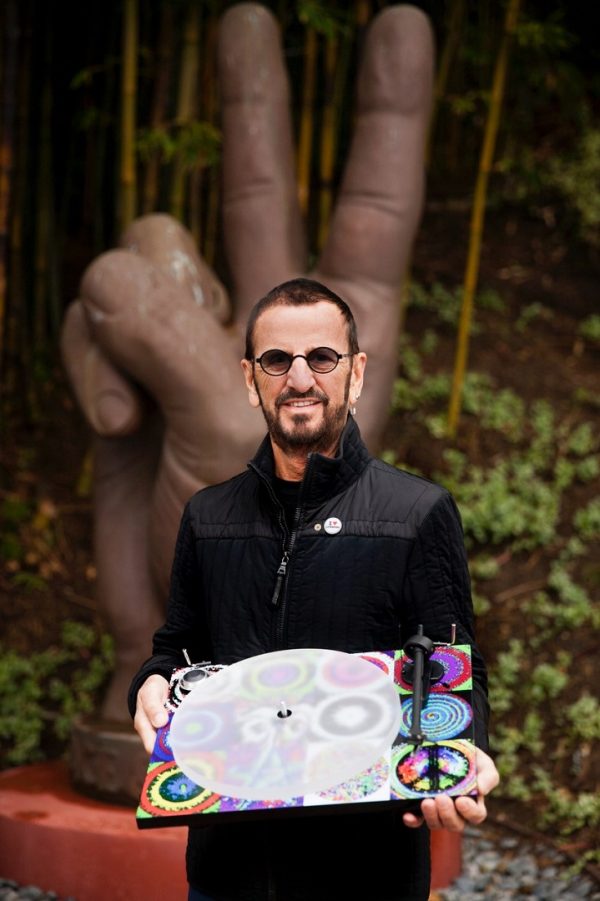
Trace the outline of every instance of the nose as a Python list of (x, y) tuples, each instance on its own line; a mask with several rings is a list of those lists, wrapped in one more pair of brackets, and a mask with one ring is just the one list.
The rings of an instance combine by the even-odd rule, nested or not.
[(315, 381), (314, 374), (304, 357), (295, 357), (289, 370), (288, 369), (286, 384), (289, 387), (300, 393), (304, 393), (315, 385)]

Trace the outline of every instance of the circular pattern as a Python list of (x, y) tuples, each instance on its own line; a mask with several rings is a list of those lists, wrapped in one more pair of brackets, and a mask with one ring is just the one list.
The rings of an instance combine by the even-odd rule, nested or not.
[(274, 661), (263, 659), (272, 656), (268, 654), (249, 659), (256, 661), (246, 674), (243, 680), (243, 688), (246, 695), (252, 699), (272, 698), (274, 693), (284, 699), (286, 695), (298, 697), (298, 694), (302, 694), (309, 681), (309, 674), (305, 662), (299, 659), (281, 660)]
[(194, 812), (208, 809), (220, 800), (218, 795), (199, 786), (182, 773), (178, 767), (171, 762), (158, 765), (149, 772), (141, 796), (140, 805), (144, 811), (152, 815), (170, 813), (177, 813), (194, 808)]
[[(221, 795), (253, 801), (281, 800), (323, 791), (366, 770), (387, 752), (398, 733), (401, 712), (396, 689), (391, 676), (360, 656), (319, 649), (293, 649), (248, 658), (201, 682), (184, 700), (173, 716), (170, 739), (175, 762), (190, 779)], [(278, 716), (283, 706), (291, 715)], [(209, 769), (203, 765), (207, 757), (211, 762)]]
[(361, 657), (381, 669), (384, 673), (389, 674), (394, 661), (389, 656), (382, 654), (362, 654)]
[(444, 676), (439, 682), (431, 686), (432, 691), (450, 691), (465, 687), (465, 683), (471, 679), (471, 662), (468, 654), (456, 647), (449, 647), (445, 648), (437, 648), (433, 658), (440, 662), (444, 668)]
[(449, 741), (442, 743), (432, 743), (426, 742), (416, 748), (412, 745), (404, 744), (395, 747), (392, 752), (391, 783), (392, 792), (399, 798), (423, 798), (443, 793), (451, 795), (463, 795), (473, 793), (476, 789), (475, 747), (463, 741)]
[[(452, 691), (467, 688), (472, 676), (471, 663), (469, 654), (457, 647), (442, 647), (438, 646), (430, 659), (441, 664), (444, 670), (444, 675), (439, 681), (430, 683), (430, 692), (435, 693)], [(403, 667), (406, 662), (411, 660), (405, 654), (401, 654), (395, 663), (395, 679), (400, 688), (407, 692), (412, 692), (412, 685), (405, 680), (403, 673)]]
[(223, 711), (214, 704), (213, 707), (206, 707), (198, 711), (194, 718), (184, 718), (178, 732), (178, 744), (180, 751), (187, 749), (199, 750), (206, 745), (212, 747), (226, 725)]
[[(421, 713), (421, 729), (428, 740), (433, 741), (447, 740), (457, 737), (468, 728), (473, 718), (473, 712), (469, 703), (461, 697), (450, 695), (435, 695), (431, 694), (426, 706)], [(401, 736), (409, 736), (413, 712), (413, 698), (407, 698), (402, 705), (402, 717), (400, 731)]]
[(335, 696), (326, 699), (315, 712), (314, 720), (312, 724), (312, 733), (320, 738), (331, 739), (341, 739), (350, 738), (360, 735), (377, 735), (380, 728), (386, 724), (386, 713), (385, 706), (376, 695), (348, 693), (341, 697)]

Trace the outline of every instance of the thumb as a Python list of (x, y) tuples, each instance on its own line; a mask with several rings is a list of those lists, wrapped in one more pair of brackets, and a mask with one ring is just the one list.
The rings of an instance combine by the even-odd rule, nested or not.
[(77, 300), (68, 307), (63, 324), (61, 336), (61, 350), (64, 364), (78, 402), (84, 415), (95, 432), (102, 437), (117, 436), (130, 434), (138, 429), (142, 421), (145, 405), (140, 393), (112, 364), (100, 348), (91, 334), (82, 302)]

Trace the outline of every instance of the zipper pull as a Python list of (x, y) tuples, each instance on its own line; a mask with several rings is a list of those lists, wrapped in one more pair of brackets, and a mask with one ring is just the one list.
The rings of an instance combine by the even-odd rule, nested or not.
[(271, 602), (273, 606), (277, 606), (282, 587), (286, 574), (289, 557), (288, 553), (285, 551), (277, 571), (277, 576), (274, 590)]

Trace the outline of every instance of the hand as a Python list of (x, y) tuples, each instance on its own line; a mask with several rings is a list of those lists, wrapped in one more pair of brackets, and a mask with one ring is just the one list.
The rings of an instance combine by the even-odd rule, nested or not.
[[(147, 655), (152, 633), (162, 622), (175, 537), (184, 502), (202, 486), (225, 479), (244, 468), (266, 430), (260, 413), (249, 407), (239, 364), (245, 320), (253, 303), (277, 284), (306, 272), (307, 255), (296, 191), (287, 82), (275, 19), (265, 8), (245, 3), (226, 12), (220, 32), (219, 61), (223, 134), (223, 227), (232, 286), (232, 300), (219, 280), (199, 256), (188, 233), (167, 215), (150, 215), (133, 223), (121, 241), (122, 248), (99, 256), (83, 275), (80, 295), (67, 312), (62, 343), (65, 363), (81, 408), (95, 433), (94, 528), (99, 600), (108, 617), (116, 648), (116, 672), (102, 710), (106, 718), (126, 720), (125, 697), (129, 681)], [(432, 38), (426, 15), (407, 5), (385, 9), (372, 23), (359, 76), (356, 128), (327, 243), (312, 275), (349, 301), (357, 320), (362, 349), (369, 355), (369, 373), (357, 415), (365, 440), (373, 444), (384, 424), (397, 360), (399, 293), (422, 205), (424, 151), (432, 83)]]
[(168, 720), (168, 714), (165, 705), (168, 695), (168, 681), (163, 677), (156, 674), (147, 678), (138, 692), (135, 717), (134, 718), (134, 726), (139, 735), (148, 754), (152, 752), (155, 742), (157, 729), (165, 725)]
[(447, 795), (441, 795), (424, 800), (421, 804), (422, 817), (408, 812), (403, 818), (405, 825), (414, 828), (421, 826), (424, 821), (430, 829), (447, 829), (453, 832), (462, 832), (467, 823), (478, 825), (486, 819), (487, 813), (485, 798), (497, 785), (499, 781), (499, 774), (492, 759), (484, 752), (477, 748), (476, 757), (478, 794), (476, 799), (465, 796), (454, 798)]

